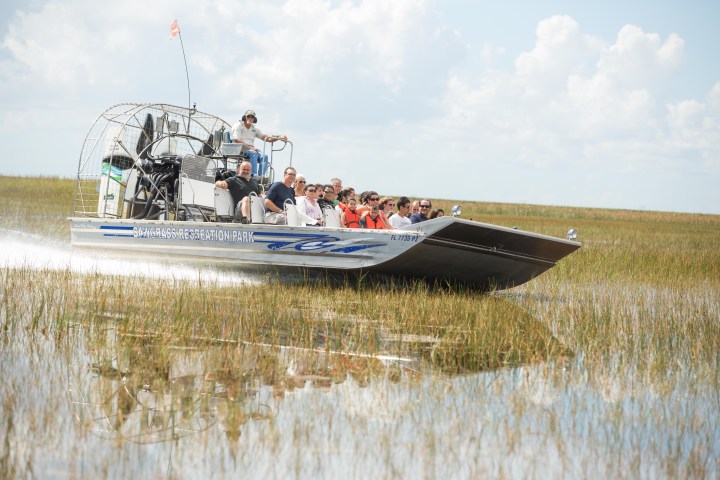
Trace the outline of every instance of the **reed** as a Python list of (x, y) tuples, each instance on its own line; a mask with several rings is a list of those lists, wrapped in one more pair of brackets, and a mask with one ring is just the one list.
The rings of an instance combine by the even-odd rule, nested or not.
[[(40, 475), (61, 464), (63, 471), (106, 476), (134, 475), (137, 462), (148, 477), (168, 474), (155, 461), (120, 442), (112, 445), (88, 439), (88, 432), (99, 428), (95, 418), (108, 414), (108, 432), (123, 432), (125, 441), (161, 441), (178, 435), (166, 466), (177, 476), (205, 476), (219, 472), (279, 476), (331, 476), (349, 464), (349, 476), (552, 476), (574, 478), (583, 476), (704, 478), (717, 476), (720, 374), (720, 216), (462, 202), (466, 218), (560, 236), (570, 227), (578, 228), (584, 247), (526, 286), (483, 295), (457, 288), (429, 290), (423, 285), (362, 282), (345, 285), (263, 282), (233, 287), (204, 278), (175, 280), (80, 273), (64, 268), (0, 265), (0, 365), (6, 377), (0, 386), (0, 468), (17, 476)], [(30, 233), (67, 245), (69, 235), (67, 221), (74, 183), (62, 179), (0, 177), (0, 228)], [(67, 378), (78, 380), (71, 392), (98, 396), (95, 416), (83, 416), (67, 404)], [(138, 408), (140, 398), (173, 408)], [(455, 202), (436, 199), (433, 204), (447, 209)]]

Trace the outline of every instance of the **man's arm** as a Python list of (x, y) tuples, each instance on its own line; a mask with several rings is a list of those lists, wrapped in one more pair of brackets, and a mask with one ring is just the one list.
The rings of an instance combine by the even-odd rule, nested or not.
[(278, 140), (280, 140), (287, 141), (288, 137), (284, 134), (280, 134), (282, 135), (264, 135), (262, 139), (268, 143), (272, 143)]
[(265, 206), (270, 210), (277, 213), (282, 213), (282, 209), (281, 209), (274, 204), (270, 199), (266, 197), (264, 201)]

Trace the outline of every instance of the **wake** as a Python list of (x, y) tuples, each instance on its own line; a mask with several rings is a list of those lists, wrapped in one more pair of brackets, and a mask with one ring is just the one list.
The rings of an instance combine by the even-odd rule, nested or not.
[(21, 231), (0, 229), (0, 268), (16, 269), (25, 268), (40, 270), (69, 271), (80, 274), (95, 274), (158, 279), (193, 281), (222, 286), (241, 285), (253, 285), (262, 283), (263, 277), (259, 275), (225, 267), (203, 263), (179, 263), (153, 259), (147, 256), (135, 256), (134, 254), (74, 248), (68, 243)]

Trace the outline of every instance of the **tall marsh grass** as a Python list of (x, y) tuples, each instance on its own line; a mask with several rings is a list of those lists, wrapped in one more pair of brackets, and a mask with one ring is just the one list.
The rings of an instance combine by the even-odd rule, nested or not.
[[(576, 227), (584, 247), (535, 280), (514, 289), (482, 295), (457, 289), (430, 291), (421, 286), (361, 284), (343, 286), (269, 281), (237, 286), (206, 279), (179, 280), (78, 273), (69, 269), (33, 264), (31, 255), (26, 266), (0, 266), (0, 399), (0, 470), (10, 476), (101, 477), (203, 477), (212, 476), (454, 478), (716, 478), (720, 472), (720, 225), (718, 216), (462, 202), (466, 218), (559, 236)], [(60, 179), (0, 177), (0, 227), (6, 236), (22, 230), (67, 246), (69, 234), (66, 217), (71, 207), (73, 182)], [(433, 204), (448, 209), (454, 202), (437, 200)], [(43, 242), (28, 242), (28, 250), (43, 248)]]

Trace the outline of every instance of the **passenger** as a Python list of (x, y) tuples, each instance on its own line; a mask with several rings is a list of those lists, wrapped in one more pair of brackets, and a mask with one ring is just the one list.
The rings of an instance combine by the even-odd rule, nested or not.
[(284, 207), (285, 202), (289, 200), (291, 203), (295, 204), (295, 194), (294, 190), (291, 186), (296, 176), (296, 170), (292, 167), (287, 167), (284, 171), (284, 177), (282, 182), (279, 181), (272, 184), (267, 192), (264, 201), (266, 212), (265, 219), (266, 223), (281, 224), (286, 224), (287, 220), (285, 216)]
[[(368, 212), (374, 207), (378, 207), (379, 201), (380, 199), (378, 193), (374, 191), (362, 192), (366, 195), (367, 203), (356, 209), (361, 214), (361, 223), (363, 223), (366, 217)], [(384, 213), (380, 209), (379, 214), (382, 219), (383, 228), (392, 229), (387, 218)]]
[(398, 229), (411, 224), (411, 222), (407, 215), (409, 215), (411, 202), (408, 197), (402, 196), (397, 202), (397, 214), (393, 215), (389, 218), (389, 223), (393, 228)]
[(317, 199), (320, 200), (324, 198), (324, 185), (320, 183), (316, 183), (315, 185), (317, 194)]
[(414, 213), (410, 216), (410, 220), (412, 224), (414, 224), (429, 220), (427, 215), (431, 207), (431, 203), (429, 199), (424, 199), (419, 202), (419, 213)]
[(303, 174), (297, 174), (294, 182), (292, 186), (293, 186), (295, 193), (295, 197), (299, 197), (304, 195), (305, 187), (307, 183), (306, 178)]
[(307, 225), (313, 225), (322, 226), (324, 223), (322, 212), (317, 200), (317, 189), (315, 185), (307, 185), (305, 188), (305, 195), (296, 198), (296, 202), (302, 221)]
[(380, 210), (378, 206), (372, 206), (368, 212), (363, 216), (364, 220), (364, 228), (371, 229), (387, 229), (387, 225), (382, 217)]
[(395, 206), (395, 200), (391, 197), (381, 197), (379, 203), (379, 207), (385, 219), (389, 219), (393, 214), (393, 210)]
[(337, 203), (336, 208), (340, 213), (344, 212), (347, 207), (347, 202), (349, 198), (354, 198), (354, 195), (351, 195), (351, 191), (347, 189), (341, 191), (338, 195), (338, 205)]
[(337, 205), (336, 196), (334, 189), (332, 185), (328, 184), (323, 186), (323, 197), (318, 199), (318, 203), (320, 204), (321, 208), (333, 208)]
[(431, 219), (443, 217), (444, 215), (444, 210), (442, 209), (438, 209), (432, 211), (429, 218)]
[(379, 196), (377, 192), (373, 191), (365, 191), (360, 194), (360, 206), (357, 207), (358, 212), (362, 214), (364, 211), (369, 211), (372, 206), (377, 206), (379, 201)]
[(331, 184), (334, 190), (336, 195), (339, 195), (340, 191), (343, 191), (342, 182), (343, 181), (338, 178), (332, 178), (331, 180)]
[(242, 144), (241, 153), (247, 156), (252, 166), (252, 172), (254, 175), (267, 176), (268, 159), (267, 155), (263, 155), (259, 149), (254, 146), (255, 138), (259, 138), (265, 142), (272, 143), (278, 140), (287, 141), (288, 137), (284, 134), (280, 135), (267, 135), (254, 126), (257, 122), (257, 116), (253, 110), (247, 110), (240, 120), (231, 128), (231, 138), (233, 142)]
[(239, 221), (242, 223), (248, 223), (248, 220), (250, 208), (249, 204), (250, 194), (254, 192), (259, 195), (261, 191), (261, 186), (251, 177), (251, 163), (248, 161), (242, 161), (237, 167), (237, 175), (230, 177), (225, 180), (220, 180), (215, 183), (216, 188), (229, 190), (235, 205), (234, 215), (235, 221)]
[(354, 197), (350, 197), (348, 201), (347, 206), (343, 212), (341, 216), (341, 226), (345, 228), (360, 228), (360, 214), (356, 210), (357, 203)]
[(416, 200), (412, 202), (411, 209), (411, 215), (414, 214), (419, 213), (420, 208), (419, 205), (420, 202)]

